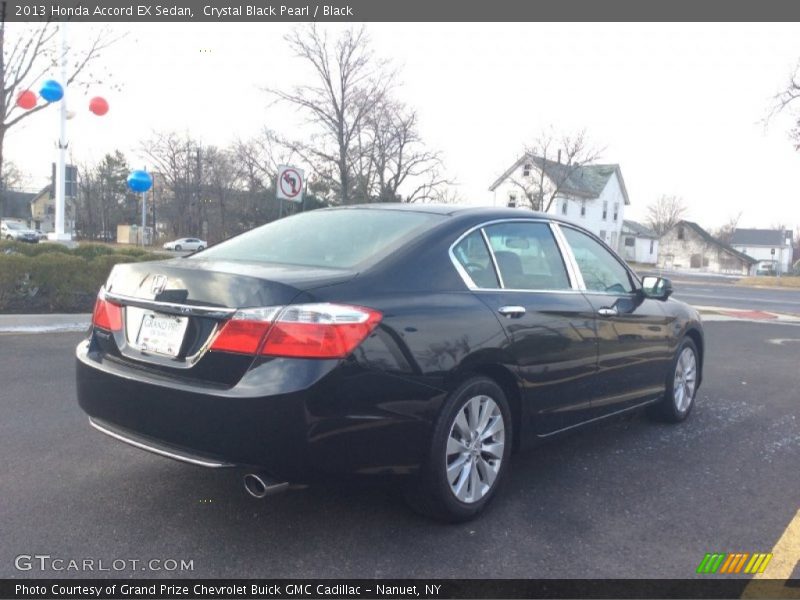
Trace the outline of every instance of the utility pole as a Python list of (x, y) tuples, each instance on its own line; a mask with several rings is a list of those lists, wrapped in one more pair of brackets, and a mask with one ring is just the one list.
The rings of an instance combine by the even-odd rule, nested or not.
[(55, 231), (51, 239), (58, 241), (66, 241), (71, 240), (71, 235), (65, 232), (66, 179), (65, 175), (66, 153), (68, 144), (66, 127), (67, 117), (67, 94), (66, 90), (67, 72), (67, 39), (66, 22), (62, 21), (59, 24), (61, 55), (61, 80), (64, 86), (64, 95), (61, 100), (58, 113), (59, 130), (58, 149), (56, 165), (55, 190), (53, 190), (55, 198)]

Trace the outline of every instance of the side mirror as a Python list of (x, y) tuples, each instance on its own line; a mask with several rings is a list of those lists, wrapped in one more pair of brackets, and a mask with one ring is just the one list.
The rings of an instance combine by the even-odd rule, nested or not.
[(670, 279), (653, 276), (645, 276), (642, 280), (642, 290), (645, 296), (651, 298), (665, 300), (673, 293), (673, 288)]

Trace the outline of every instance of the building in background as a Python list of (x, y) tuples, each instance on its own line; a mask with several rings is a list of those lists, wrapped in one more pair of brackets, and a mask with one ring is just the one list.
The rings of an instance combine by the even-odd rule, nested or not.
[(726, 244), (722, 243), (701, 227), (693, 222), (682, 220), (662, 235), (659, 239), (660, 246), (657, 264), (661, 268), (669, 270), (688, 271), (696, 271), (747, 276), (758, 261)]
[(659, 240), (657, 234), (645, 226), (635, 221), (629, 220), (623, 220), (620, 237), (619, 252), (622, 257), (627, 261), (648, 264), (657, 264), (659, 252)]
[(526, 191), (534, 187), (539, 188), (538, 182), (543, 181), (545, 203), (554, 192), (556, 196), (549, 207), (542, 207), (546, 212), (570, 220), (594, 233), (614, 249), (618, 250), (625, 208), (630, 202), (619, 164), (568, 165), (537, 156), (525, 155), (517, 161), (490, 186), (489, 191), (493, 192), (493, 205), (532, 209)]
[(793, 234), (791, 230), (769, 229), (754, 229), (736, 228), (733, 233), (731, 240), (731, 246), (737, 250), (757, 260), (756, 272), (786, 273), (791, 271), (793, 255)]

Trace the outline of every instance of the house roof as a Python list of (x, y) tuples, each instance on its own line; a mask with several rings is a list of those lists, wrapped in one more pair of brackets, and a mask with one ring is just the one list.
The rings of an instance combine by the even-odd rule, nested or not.
[(36, 193), (11, 190), (5, 190), (3, 193), (3, 212), (2, 216), (6, 218), (27, 219), (31, 219), (31, 210), (30, 203), (37, 194)]
[(561, 182), (560, 191), (572, 195), (589, 199), (593, 199), (599, 197), (612, 175), (616, 173), (626, 205), (630, 204), (629, 199), (619, 165), (615, 164), (568, 165), (538, 156), (527, 154), (522, 156), (490, 186), (489, 191), (493, 191), (523, 164), (530, 163), (534, 165), (543, 172), (552, 182)]
[(631, 232), (635, 234), (636, 236), (641, 237), (657, 239), (658, 235), (654, 232), (642, 224), (638, 222), (625, 219), (627, 220), (623, 220), (623, 228), (627, 228)]
[(784, 231), (777, 229), (744, 229), (738, 228), (734, 230), (731, 240), (731, 244), (746, 246), (779, 246), (784, 245), (785, 235)]
[(751, 264), (758, 262), (759, 261), (735, 249), (727, 244), (721, 242), (696, 223), (690, 221), (682, 220), (672, 227), (669, 231), (679, 226), (685, 226), (691, 228), (694, 232), (708, 243), (719, 247), (726, 252), (738, 258)]

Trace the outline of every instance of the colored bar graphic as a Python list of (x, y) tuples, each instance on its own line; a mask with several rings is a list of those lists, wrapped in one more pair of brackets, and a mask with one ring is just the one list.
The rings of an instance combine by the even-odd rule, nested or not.
[(697, 574), (750, 574), (763, 573), (773, 556), (771, 553), (706, 553), (696, 570)]

